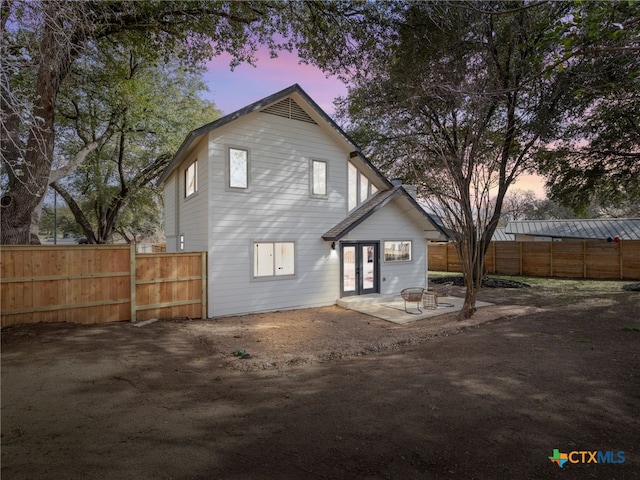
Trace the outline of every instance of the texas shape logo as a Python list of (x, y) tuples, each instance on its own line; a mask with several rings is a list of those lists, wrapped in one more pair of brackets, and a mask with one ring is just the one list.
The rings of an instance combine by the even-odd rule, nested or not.
[(568, 455), (565, 453), (560, 453), (558, 449), (554, 449), (553, 454), (553, 456), (549, 457), (548, 457), (551, 461), (555, 463), (561, 468), (562, 468), (564, 464), (568, 461)]

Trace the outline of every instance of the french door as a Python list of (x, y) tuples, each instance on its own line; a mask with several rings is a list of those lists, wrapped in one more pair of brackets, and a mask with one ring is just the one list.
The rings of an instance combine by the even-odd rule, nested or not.
[(374, 293), (379, 293), (379, 242), (341, 242), (341, 254), (342, 264), (341, 273), (342, 277), (341, 282), (341, 296), (360, 295)]

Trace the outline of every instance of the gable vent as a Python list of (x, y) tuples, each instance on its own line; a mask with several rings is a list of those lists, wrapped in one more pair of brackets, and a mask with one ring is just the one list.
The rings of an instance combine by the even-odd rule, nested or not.
[(274, 104), (262, 110), (262, 112), (279, 116), (308, 123), (317, 124), (292, 98), (286, 98), (281, 101)]

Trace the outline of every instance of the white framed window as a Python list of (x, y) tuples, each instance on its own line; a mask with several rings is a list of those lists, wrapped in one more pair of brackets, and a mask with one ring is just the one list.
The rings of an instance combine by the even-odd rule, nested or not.
[(369, 196), (369, 181), (361, 172), (360, 174), (360, 193), (359, 197), (360, 203), (363, 203)]
[(227, 188), (234, 190), (247, 190), (249, 186), (249, 151), (246, 149), (234, 147), (229, 147), (227, 154)]
[(411, 261), (412, 257), (412, 242), (407, 240), (403, 241), (397, 241), (384, 241), (384, 262), (394, 262)]
[(327, 195), (327, 162), (320, 160), (311, 160), (310, 165), (310, 184), (311, 196), (325, 198)]
[(373, 184), (363, 173), (359, 171), (357, 167), (350, 162), (348, 162), (348, 210), (351, 211), (359, 205), (367, 200), (371, 196), (379, 190)]
[(189, 197), (197, 192), (197, 160), (194, 160), (185, 170), (184, 174), (185, 182), (185, 198)]
[(358, 203), (358, 171), (356, 167), (350, 162), (348, 162), (348, 210), (350, 211), (357, 207)]
[(295, 275), (295, 242), (253, 242), (253, 278), (263, 278), (274, 277), (291, 276)]

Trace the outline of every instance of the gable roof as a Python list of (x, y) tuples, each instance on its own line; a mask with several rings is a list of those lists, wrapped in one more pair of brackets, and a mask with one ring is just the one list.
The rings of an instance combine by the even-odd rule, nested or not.
[[(190, 132), (185, 139), (157, 181), (162, 184), (184, 159), (185, 154), (189, 151), (190, 147), (203, 136), (216, 129), (233, 122), (251, 113), (259, 111), (280, 115), (287, 114), (291, 118), (310, 123), (322, 123), (332, 131), (338, 139), (351, 149), (350, 157), (358, 162), (360, 166), (365, 168), (374, 174), (386, 187), (391, 188), (392, 184), (361, 152), (360, 148), (313, 100), (297, 83), (289, 87), (255, 102), (245, 107)], [(310, 109), (311, 116), (293, 100), (286, 104), (282, 102), (293, 96), (304, 102)]]
[(597, 239), (601, 240), (618, 236), (622, 239), (631, 240), (640, 240), (640, 219), (575, 219), (571, 220), (534, 220), (509, 222), (504, 233), (531, 235), (558, 238), (591, 239)]
[(402, 186), (396, 186), (389, 190), (376, 192), (377, 193), (357, 208), (347, 217), (322, 235), (323, 240), (328, 241), (335, 241), (339, 240), (377, 211), (394, 199), (400, 197), (410, 202), (415, 208), (433, 228), (446, 238), (449, 238), (446, 233), (415, 200)]

